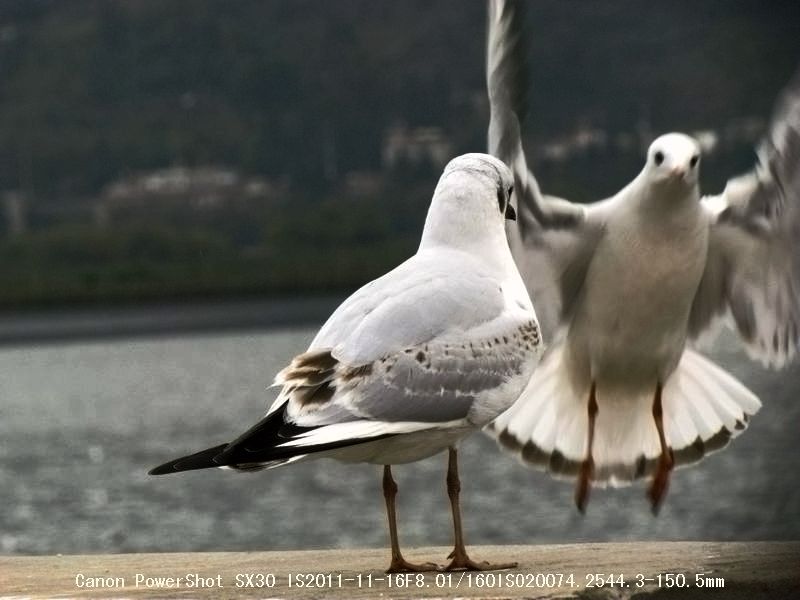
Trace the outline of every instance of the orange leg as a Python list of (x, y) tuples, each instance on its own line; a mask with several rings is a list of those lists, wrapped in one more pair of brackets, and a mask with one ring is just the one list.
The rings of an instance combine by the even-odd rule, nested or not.
[(438, 565), (431, 563), (414, 564), (407, 561), (402, 556), (399, 545), (397, 532), (395, 499), (397, 494), (398, 488), (396, 483), (393, 479), (391, 473), (390, 465), (385, 465), (383, 479), (383, 491), (386, 503), (389, 525), (391, 549), (391, 562), (389, 567), (386, 572), (391, 573), (415, 572), (433, 571), (439, 569)]
[(648, 491), (648, 497), (651, 503), (653, 513), (657, 514), (663, 499), (667, 491), (669, 483), (669, 478), (674, 465), (674, 457), (672, 449), (668, 447), (664, 431), (663, 420), (662, 393), (662, 387), (659, 381), (656, 388), (652, 412), (658, 433), (661, 450), (661, 453), (651, 485)]
[(452, 446), (449, 450), (447, 480), (447, 488), (452, 510), (454, 526), (455, 544), (454, 551), (448, 556), (453, 560), (445, 567), (446, 571), (462, 570), (477, 571), (494, 570), (515, 568), (518, 563), (514, 562), (493, 564), (486, 562), (476, 562), (469, 558), (466, 551), (463, 535), (459, 497), (460, 489), (460, 482), (458, 474), (457, 457), (457, 451)]
[(584, 513), (587, 505), (590, 487), (590, 482), (594, 475), (593, 442), (596, 417), (598, 410), (598, 406), (596, 400), (596, 385), (592, 381), (588, 406), (588, 432), (587, 455), (581, 465), (575, 495), (576, 506), (581, 513)]

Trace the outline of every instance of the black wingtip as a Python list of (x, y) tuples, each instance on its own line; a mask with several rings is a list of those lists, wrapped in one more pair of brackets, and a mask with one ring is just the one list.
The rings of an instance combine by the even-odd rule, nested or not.
[(229, 444), (221, 444), (221, 445), (198, 452), (194, 454), (179, 458), (160, 465), (148, 471), (148, 475), (162, 475), (185, 471), (219, 467), (224, 465), (214, 461), (214, 460)]

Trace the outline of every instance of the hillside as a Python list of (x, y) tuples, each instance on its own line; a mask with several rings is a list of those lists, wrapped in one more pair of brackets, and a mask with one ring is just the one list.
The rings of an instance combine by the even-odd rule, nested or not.
[[(380, 272), (412, 252), (442, 157), (484, 148), (487, 113), (484, 86), (484, 3), (444, 1), (375, 2), (366, 0), (323, 1), (119, 0), (5, 0), (0, 6), (0, 194), (5, 200), (4, 230), (20, 220), (19, 236), (0, 241), (0, 261), (15, 266), (2, 274), (0, 304), (146, 296), (348, 288)], [(529, 3), (531, 108), (525, 129), (539, 175), (548, 191), (580, 200), (594, 199), (617, 189), (639, 169), (642, 141), (670, 129), (716, 131), (721, 142), (705, 167), (705, 181), (716, 190), (729, 174), (752, 163), (751, 146), (778, 92), (800, 60), (800, 5), (795, 2), (684, 0), (656, 5), (626, 0), (566, 5), (556, 0)], [(118, 181), (178, 165), (189, 169), (215, 166), (262, 181), (278, 191), (269, 202), (200, 214), (192, 207), (170, 212), (159, 202), (121, 222), (99, 217), (102, 200)], [(584, 131), (599, 132), (602, 141), (554, 161), (543, 149), (566, 147)]]

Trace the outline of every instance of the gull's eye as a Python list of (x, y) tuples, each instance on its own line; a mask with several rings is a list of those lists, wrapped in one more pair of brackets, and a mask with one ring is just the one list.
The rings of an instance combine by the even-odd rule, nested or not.
[(694, 155), (690, 160), (690, 166), (693, 168), (697, 165), (699, 160), (699, 156), (698, 155)]
[(513, 193), (514, 188), (512, 184), (508, 189), (508, 193), (509, 201)]
[(499, 208), (501, 213), (505, 213), (506, 207), (506, 198), (503, 191), (503, 187), (497, 187), (497, 197)]
[(654, 155), (654, 161), (657, 166), (660, 166), (663, 162), (665, 157), (664, 156), (663, 152), (659, 151), (657, 151)]

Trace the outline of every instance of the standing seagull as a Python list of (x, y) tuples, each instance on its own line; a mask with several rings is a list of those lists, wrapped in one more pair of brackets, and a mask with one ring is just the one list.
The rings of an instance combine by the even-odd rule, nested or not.
[(390, 465), (417, 461), (449, 448), (447, 484), (454, 524), (455, 546), (447, 570), (512, 568), (516, 563), (499, 564), (479, 563), (468, 558), (462, 535), (456, 443), (466, 435), (490, 422), (514, 402), (528, 381), (539, 359), (540, 337), (536, 315), (513, 259), (505, 236), (504, 220), (516, 218), (510, 202), (513, 179), (510, 171), (500, 160), (484, 154), (467, 154), (448, 163), (434, 193), (417, 254), (393, 270), (359, 289), (334, 312), (304, 353), (295, 357), (274, 379), (281, 390), (265, 417), (238, 439), (158, 466), (149, 473), (156, 475), (221, 466), (242, 471), (265, 469), (317, 457), (384, 464), (383, 489), (388, 515), (392, 557), (388, 572), (434, 570), (437, 565), (408, 563), (399, 551), (394, 500), (397, 492)]
[(509, 244), (533, 300), (540, 307), (544, 334), (551, 340), (541, 364), (518, 401), (487, 429), (524, 461), (562, 476), (577, 476), (576, 505), (584, 512), (591, 483), (623, 485), (641, 477), (653, 477), (647, 494), (655, 513), (665, 495), (673, 466), (695, 462), (742, 431), (761, 403), (740, 382), (686, 346), (710, 327), (716, 318), (728, 312), (752, 355), (777, 368), (791, 360), (800, 343), (800, 75), (783, 92), (753, 172), (730, 181), (720, 196), (701, 198), (698, 186), (700, 146), (687, 135), (672, 133), (657, 138), (649, 148), (645, 167), (632, 182), (610, 199), (583, 206), (543, 195), (527, 167), (519, 130), (524, 109), (522, 19), (518, 2), (493, 0), (489, 4), (487, 79), (491, 110), (489, 151), (512, 166), (518, 198), (518, 225), (509, 229)]

